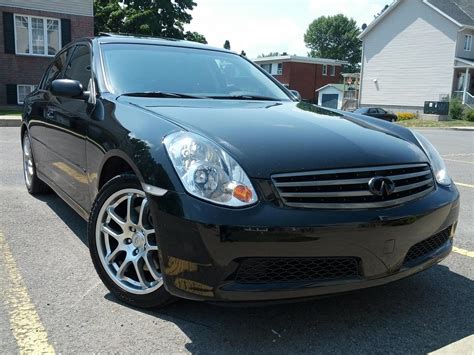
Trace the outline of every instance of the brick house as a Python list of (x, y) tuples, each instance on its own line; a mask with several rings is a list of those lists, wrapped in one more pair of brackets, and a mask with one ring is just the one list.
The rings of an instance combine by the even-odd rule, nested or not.
[(93, 7), (93, 0), (0, 0), (0, 29), (2, 33), (0, 37), (0, 106), (22, 104), (23, 100), (39, 82), (44, 71), (54, 55), (65, 45), (71, 41), (78, 38), (93, 35), (94, 28)]
[(254, 59), (255, 62), (271, 74), (284, 85), (290, 89), (297, 90), (305, 101), (318, 102), (318, 95), (317, 90), (325, 85), (334, 83), (340, 83), (342, 79), (341, 74), (343, 65), (347, 64), (346, 62), (337, 60), (321, 58), (312, 58), (308, 57), (283, 55), (281, 56), (265, 57)]

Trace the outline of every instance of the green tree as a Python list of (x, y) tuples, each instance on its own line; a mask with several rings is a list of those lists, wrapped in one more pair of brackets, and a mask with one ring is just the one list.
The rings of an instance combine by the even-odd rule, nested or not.
[(180, 39), (190, 38), (196, 39), (200, 42), (206, 41), (204, 37), (196, 32), (184, 32), (184, 25), (190, 23), (193, 18), (189, 12), (197, 5), (191, 0), (94, 0), (95, 24), (95, 33), (105, 32), (128, 33), (133, 34), (166, 37)]
[(336, 59), (346, 61), (350, 63), (348, 70), (353, 71), (358, 71), (360, 66), (361, 58), (361, 43), (358, 37), (360, 30), (357, 25), (355, 20), (347, 18), (346, 16), (341, 14), (333, 16), (322, 16), (312, 22), (309, 26), (304, 36), (304, 40), (307, 46), (310, 50), (309, 56)]
[[(271, 52), (267, 54), (262, 54), (258, 55), (258, 58), (268, 57), (279, 56), (279, 52)], [(284, 55), (286, 55), (286, 51), (285, 53), (284, 51), (285, 54), (281, 54)]]
[(104, 0), (94, 0), (94, 31), (97, 36), (101, 32), (114, 32), (118, 33), (121, 32), (123, 20), (125, 15), (123, 10), (120, 6), (118, 1)]
[(231, 48), (230, 41), (228, 40), (226, 40), (223, 47), (224, 48), (228, 50), (232, 49)]
[(208, 43), (204, 35), (200, 34), (197, 32), (195, 32), (187, 31), (184, 36), (184, 40), (185, 39), (189, 41), (192, 41), (201, 43), (206, 44)]

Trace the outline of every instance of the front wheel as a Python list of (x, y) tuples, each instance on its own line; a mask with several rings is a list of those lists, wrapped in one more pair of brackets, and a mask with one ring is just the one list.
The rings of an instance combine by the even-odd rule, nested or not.
[(154, 225), (151, 217), (148, 200), (137, 178), (130, 175), (120, 175), (109, 181), (100, 191), (92, 209), (88, 227), (88, 237), (91, 256), (98, 275), (110, 291), (121, 300), (134, 306), (147, 308), (152, 307), (161, 307), (170, 303), (174, 298), (165, 290), (159, 262), (159, 248), (156, 241)]

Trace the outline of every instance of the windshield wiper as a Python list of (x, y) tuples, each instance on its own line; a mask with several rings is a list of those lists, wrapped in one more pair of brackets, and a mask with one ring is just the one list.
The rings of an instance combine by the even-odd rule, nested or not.
[(281, 100), (277, 98), (264, 96), (256, 95), (228, 95), (226, 96), (222, 95), (224, 96), (208, 96), (206, 97), (214, 99), (233, 100), (250, 100), (269, 101), (281, 101)]
[(164, 98), (181, 98), (197, 99), (201, 99), (205, 98), (201, 96), (196, 96), (185, 94), (169, 92), (157, 91), (145, 91), (143, 92), (130, 92), (124, 93), (118, 96), (117, 98), (121, 96), (143, 97)]

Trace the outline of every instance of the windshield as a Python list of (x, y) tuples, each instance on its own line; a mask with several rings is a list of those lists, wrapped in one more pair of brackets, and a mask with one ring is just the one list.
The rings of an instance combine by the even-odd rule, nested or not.
[(120, 95), (130, 93), (169, 93), (203, 97), (222, 98), (262, 98), (278, 100), (291, 100), (284, 92), (258, 69), (246, 60), (237, 55), (218, 51), (156, 45), (128, 44), (104, 44), (102, 48), (106, 74), (111, 90), (116, 94)]

